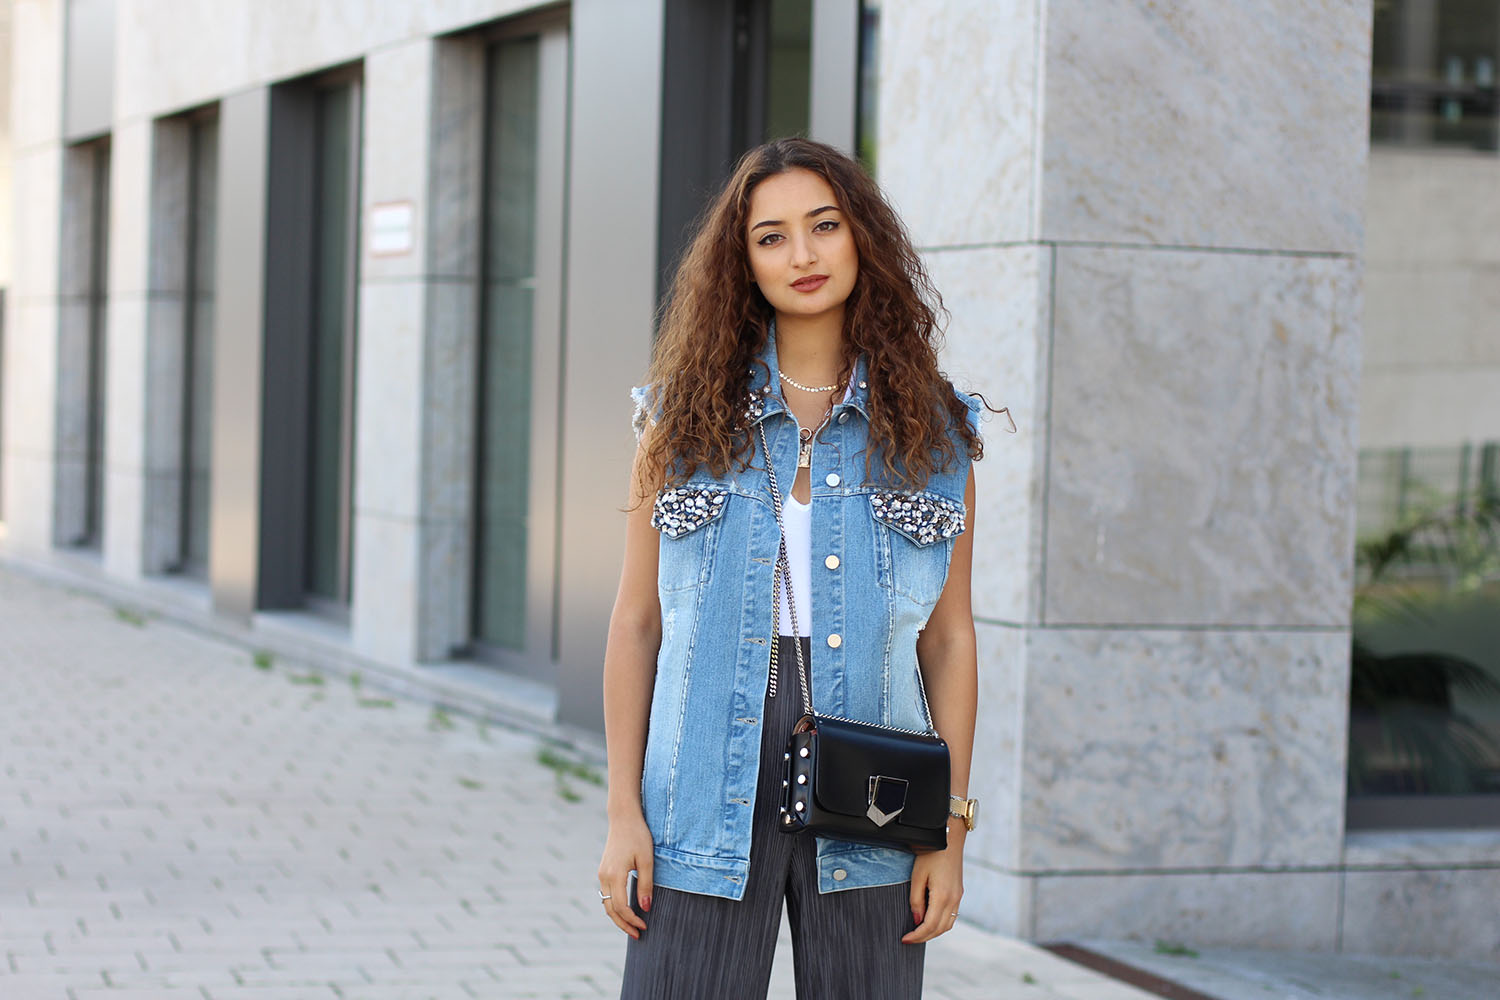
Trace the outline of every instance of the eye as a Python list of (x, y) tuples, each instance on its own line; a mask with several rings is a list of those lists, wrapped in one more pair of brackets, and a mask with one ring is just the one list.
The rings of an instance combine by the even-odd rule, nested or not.
[(831, 219), (823, 219), (814, 228), (814, 232), (831, 232), (835, 230), (839, 227), (839, 223), (835, 220)]
[(772, 232), (765, 235), (757, 241), (757, 245), (767, 247), (774, 246), (785, 238), (781, 234)]

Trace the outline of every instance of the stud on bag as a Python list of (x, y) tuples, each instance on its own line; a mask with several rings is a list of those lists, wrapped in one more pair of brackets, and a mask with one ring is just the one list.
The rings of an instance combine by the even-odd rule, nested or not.
[[(924, 695), (922, 700), (929, 731), (908, 730), (818, 714), (812, 707), (808, 674), (800, 640), (795, 643), (805, 713), (796, 726), (784, 759), (779, 829), (786, 833), (802, 833), (917, 852), (946, 849), (950, 763), (947, 745), (933, 730)], [(785, 583), (793, 633), (798, 632), (782, 519), (782, 500), (762, 425), (759, 430), (776, 518), (783, 537), (773, 575), (772, 609), (779, 607), (781, 586)], [(771, 642), (770, 693), (775, 697), (778, 670), (777, 641)]]

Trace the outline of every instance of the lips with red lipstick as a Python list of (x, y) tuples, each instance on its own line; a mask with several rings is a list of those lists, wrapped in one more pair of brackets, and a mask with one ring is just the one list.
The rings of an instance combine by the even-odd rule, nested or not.
[(809, 293), (817, 291), (829, 280), (829, 276), (825, 274), (818, 274), (801, 278), (791, 283), (791, 287), (800, 292)]

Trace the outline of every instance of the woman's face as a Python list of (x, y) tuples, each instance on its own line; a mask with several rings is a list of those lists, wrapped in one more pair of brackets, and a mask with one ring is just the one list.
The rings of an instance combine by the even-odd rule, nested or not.
[(842, 309), (855, 284), (859, 268), (858, 255), (848, 221), (827, 181), (812, 171), (796, 167), (761, 181), (750, 194), (747, 237), (748, 255), (753, 277), (768, 302), (778, 314), (811, 317)]

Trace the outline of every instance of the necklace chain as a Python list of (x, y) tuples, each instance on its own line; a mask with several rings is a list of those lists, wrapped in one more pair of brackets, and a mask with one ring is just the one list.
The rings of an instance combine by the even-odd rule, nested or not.
[(782, 372), (778, 372), (779, 378), (795, 388), (810, 393), (831, 392), (839, 388), (840, 383), (836, 383), (824, 386), (808, 386), (796, 381), (789, 376)]

